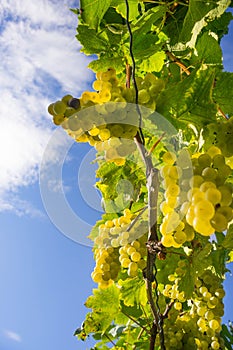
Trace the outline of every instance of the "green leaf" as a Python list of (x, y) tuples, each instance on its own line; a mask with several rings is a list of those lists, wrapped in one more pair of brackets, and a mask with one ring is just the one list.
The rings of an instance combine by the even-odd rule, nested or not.
[[(131, 21), (135, 19), (139, 16), (138, 5), (138, 0), (128, 0), (129, 8), (129, 21)], [(116, 11), (124, 18), (126, 18), (126, 5), (125, 0), (112, 0), (111, 5), (112, 7), (116, 8)]]
[(192, 61), (191, 59), (191, 64), (200, 63), (213, 64), (218, 65), (222, 67), (222, 51), (218, 42), (212, 35), (213, 34), (209, 33), (206, 32), (198, 39), (197, 44), (194, 52), (193, 59)]
[(213, 97), (216, 102), (221, 108), (225, 114), (228, 114), (233, 115), (233, 73), (223, 72), (219, 72), (216, 76), (216, 82), (215, 87), (213, 91)]
[(95, 72), (101, 71), (105, 71), (110, 67), (114, 68), (118, 74), (124, 71), (125, 70), (125, 66), (124, 57), (106, 57), (106, 55), (104, 56), (99, 58), (99, 59), (91, 61), (88, 66), (91, 69)]
[(224, 240), (223, 239), (222, 246), (226, 249), (233, 250), (233, 225), (232, 223), (228, 229), (227, 233)]
[[(114, 285), (113, 285), (105, 289), (93, 289), (93, 295), (88, 298), (85, 303), (85, 306), (94, 310), (88, 314), (89, 318), (86, 317), (84, 324), (85, 327), (93, 327), (93, 325), (98, 326), (98, 330), (104, 332), (112, 323), (117, 315), (120, 311), (119, 289)], [(88, 322), (91, 318), (92, 322)], [(87, 334), (91, 332), (89, 331)]]
[(89, 28), (93, 29), (97, 29), (104, 15), (108, 9), (111, 3), (111, 0), (80, 0), (80, 7), (82, 11), (81, 17), (84, 23), (88, 24)]
[(226, 251), (223, 249), (219, 249), (219, 248), (215, 250), (214, 250), (211, 255), (212, 263), (213, 266), (217, 275), (221, 278), (224, 278), (224, 274), (225, 274), (227, 270), (225, 266), (227, 259), (228, 255)]
[(139, 65), (139, 69), (145, 72), (159, 72), (162, 70), (164, 63), (164, 62), (166, 58), (166, 54), (162, 51), (158, 51), (160, 52), (157, 52), (148, 58), (142, 61), (143, 62)]
[[(210, 1), (202, 0), (189, 0), (189, 6), (187, 14), (183, 22), (183, 27), (180, 34), (179, 38), (180, 46), (194, 48), (196, 43), (197, 38), (200, 33), (205, 26), (211, 21), (221, 16), (225, 11), (230, 3), (230, 0), (214, 0)], [(185, 45), (182, 43), (186, 43)]]
[(192, 260), (192, 264), (193, 268), (196, 273), (203, 272), (211, 263), (212, 262), (210, 254), (211, 254), (213, 248), (211, 243), (206, 243), (204, 247), (199, 250), (196, 250), (193, 255)]
[(133, 22), (132, 25), (132, 31), (135, 38), (135, 40), (139, 37), (144, 34), (147, 34), (150, 30), (151, 32), (152, 25), (156, 26), (156, 23), (164, 17), (166, 13), (166, 7), (164, 6), (157, 6), (155, 7), (150, 9), (143, 14), (138, 20)]
[(123, 300), (121, 303), (121, 311), (124, 315), (134, 317), (132, 318), (138, 319), (141, 315), (142, 317), (142, 311), (139, 306), (135, 304), (134, 306), (127, 306), (123, 303), (125, 302)]
[(120, 290), (120, 297), (123, 301), (126, 306), (132, 306), (132, 308), (135, 304), (138, 305), (146, 305), (147, 301), (147, 295), (145, 283), (142, 279), (136, 277), (134, 278), (129, 278), (125, 280), (121, 280), (118, 282), (121, 287)]
[(110, 314), (113, 314), (118, 313), (120, 305), (119, 302), (119, 289), (114, 285), (111, 286), (105, 289), (94, 289), (93, 291), (93, 295), (89, 297), (88, 298), (85, 303), (86, 308), (90, 308), (94, 311), (102, 312), (106, 312)]
[(228, 33), (228, 29), (230, 21), (233, 19), (233, 14), (230, 12), (224, 12), (220, 17), (215, 19), (214, 21), (210, 22), (209, 23), (205, 28), (206, 31), (209, 32), (215, 32), (219, 39), (219, 42), (221, 38)]
[(97, 54), (108, 51), (109, 45), (108, 41), (106, 39), (100, 38), (98, 34), (94, 30), (89, 28), (88, 26), (79, 24), (78, 29), (78, 33), (76, 36), (79, 41), (82, 45), (83, 46), (82, 50), (86, 55)]
[(157, 44), (155, 43), (159, 42), (158, 36), (148, 33), (150, 34), (144, 34), (137, 37), (136, 36), (133, 42), (133, 51), (135, 59), (140, 59), (144, 60), (149, 58), (154, 54), (160, 50), (161, 50), (162, 43)]
[(202, 127), (216, 118), (217, 107), (212, 100), (212, 89), (215, 77), (215, 69), (202, 64), (202, 66), (193, 72), (181, 82), (174, 84), (169, 84), (167, 88), (160, 93), (157, 102), (157, 112), (163, 115), (172, 123), (176, 126), (182, 121), (189, 122), (199, 127)]
[(191, 298), (192, 295), (195, 287), (195, 270), (189, 263), (186, 267), (185, 273), (181, 278), (178, 285), (179, 292), (184, 291), (186, 299), (187, 298)]
[(233, 336), (232, 334), (226, 325), (222, 325), (221, 336), (224, 340), (224, 343), (226, 347), (226, 349), (231, 350), (232, 350), (233, 340)]

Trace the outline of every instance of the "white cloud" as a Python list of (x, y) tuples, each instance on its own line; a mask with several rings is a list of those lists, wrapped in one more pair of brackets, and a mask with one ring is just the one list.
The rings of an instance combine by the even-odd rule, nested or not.
[(22, 340), (21, 336), (17, 333), (10, 330), (5, 330), (4, 333), (5, 337), (7, 337), (7, 338), (12, 340), (16, 342), (22, 342)]
[[(17, 196), (17, 190), (34, 182), (38, 179), (38, 169), (47, 143), (54, 129), (50, 117), (47, 113), (47, 105), (69, 91), (77, 97), (85, 88), (92, 76), (87, 67), (89, 60), (83, 55), (79, 53), (79, 44), (75, 38), (77, 22), (77, 17), (68, 9), (78, 3), (71, 0), (58, 1), (48, 0), (39, 0), (35, 2), (28, 0), (2, 0), (0, 6), (0, 53), (1, 57), (0, 76), (0, 92), (1, 96), (0, 115), (0, 211), (12, 210), (19, 214), (36, 211), (25, 201), (21, 202)], [(23, 204), (24, 210), (18, 210), (17, 205)]]

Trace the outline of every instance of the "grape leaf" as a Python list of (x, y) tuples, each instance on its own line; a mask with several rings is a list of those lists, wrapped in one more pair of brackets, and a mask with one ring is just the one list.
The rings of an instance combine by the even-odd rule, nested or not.
[[(138, 0), (128, 0), (129, 8), (129, 21), (131, 21), (137, 18), (139, 14), (138, 7)], [(116, 11), (121, 14), (122, 18), (126, 18), (126, 5), (125, 0), (112, 0), (111, 5), (112, 7), (116, 8)]]
[(157, 100), (157, 112), (163, 115), (177, 127), (177, 122), (182, 121), (190, 122), (200, 127), (204, 126), (212, 120), (215, 120), (217, 109), (212, 100), (212, 89), (215, 77), (215, 69), (210, 67), (208, 70), (206, 65), (201, 65), (201, 67), (193, 72), (185, 79), (175, 84), (169, 84), (167, 88), (161, 92)]
[(192, 264), (188, 264), (186, 268), (185, 273), (181, 278), (178, 285), (179, 292), (184, 291), (186, 299), (187, 298), (191, 298), (192, 295), (195, 287), (195, 278), (196, 274), (195, 273), (195, 269), (190, 265)]
[(97, 29), (104, 15), (110, 6), (111, 2), (111, 0), (80, 0), (81, 16), (81, 18), (84, 23), (88, 24), (89, 28), (93, 29)]
[(219, 40), (225, 35), (228, 33), (228, 29), (230, 21), (233, 19), (233, 14), (230, 12), (224, 12), (220, 17), (215, 19), (215, 20), (210, 22), (205, 28), (205, 31), (209, 32), (213, 32), (217, 34)]
[(233, 225), (232, 223), (228, 229), (227, 233), (224, 240), (223, 241), (221, 245), (226, 249), (233, 250)]
[(98, 34), (98, 33), (95, 32), (95, 30), (89, 28), (88, 26), (79, 24), (78, 29), (78, 33), (76, 37), (83, 46), (82, 50), (80, 50), (86, 54), (86, 55), (97, 54), (99, 53), (108, 51), (109, 47), (109, 42), (104, 38), (100, 38)]
[(133, 22), (132, 25), (132, 31), (136, 40), (140, 35), (144, 34), (147, 34), (151, 29), (152, 25), (156, 25), (156, 22), (164, 17), (166, 13), (166, 7), (164, 6), (157, 6), (155, 7), (150, 9), (143, 14), (138, 20)]
[[(114, 320), (117, 315), (120, 311), (119, 289), (114, 285), (113, 285), (105, 289), (93, 289), (93, 295), (88, 297), (85, 303), (85, 307), (93, 309), (91, 313), (87, 314), (92, 319), (94, 324), (99, 326), (99, 330), (104, 331), (109, 327)], [(86, 322), (86, 327), (88, 326), (88, 322)], [(84, 324), (85, 326), (85, 321)]]
[(132, 306), (132, 308), (135, 304), (138, 305), (146, 305), (147, 301), (147, 294), (146, 290), (145, 283), (142, 279), (141, 279), (137, 277), (133, 278), (129, 278), (125, 280), (121, 280), (118, 282), (121, 287), (120, 290), (120, 297), (123, 301), (126, 306)]
[(119, 298), (119, 289), (114, 285), (111, 286), (105, 289), (94, 289), (93, 291), (93, 295), (87, 298), (85, 305), (87, 308), (91, 308), (93, 311), (104, 312), (111, 314), (115, 314), (119, 312), (120, 303)]
[[(227, 8), (230, 2), (229, 0), (214, 0), (210, 1), (202, 0), (197, 1), (195, 0), (189, 0), (189, 6), (188, 11), (183, 22), (183, 27), (180, 34), (179, 38), (179, 42), (178, 46), (183, 47), (187, 46), (194, 49), (196, 42), (197, 38), (203, 28), (211, 21), (221, 16)], [(185, 45), (182, 43), (186, 43)]]
[(108, 55), (104, 55), (104, 56), (99, 58), (99, 59), (91, 61), (88, 66), (91, 69), (95, 72), (101, 71), (105, 71), (110, 67), (114, 68), (118, 74), (124, 71), (125, 70), (125, 66), (124, 57), (105, 57)]
[(225, 266), (225, 265), (228, 255), (226, 251), (227, 250), (219, 249), (215, 249), (211, 254), (212, 264), (214, 268), (217, 275), (221, 278), (223, 278), (227, 270)]
[(137, 319), (142, 315), (142, 311), (137, 305), (131, 306), (127, 306), (123, 303), (125, 302), (121, 302), (121, 310), (125, 315), (130, 316), (136, 319)]
[(223, 72), (219, 72), (216, 76), (216, 83), (213, 92), (213, 97), (216, 102), (221, 108), (225, 114), (228, 114), (233, 115), (233, 102), (232, 104), (233, 98), (233, 73)]
[(200, 63), (200, 62), (208, 64), (214, 64), (219, 66), (222, 67), (222, 51), (218, 42), (212, 35), (206, 32), (198, 39), (197, 43), (191, 64)]
[(159, 51), (152, 55), (148, 58), (143, 60), (141, 64), (139, 65), (139, 69), (145, 72), (160, 72), (162, 69), (164, 64), (165, 58), (166, 60), (166, 55), (163, 51)]
[(199, 250), (195, 250), (195, 251), (192, 257), (192, 265), (195, 272), (196, 270), (196, 273), (203, 272), (210, 264), (211, 266), (212, 258), (211, 260), (212, 244), (210, 243), (206, 243), (206, 244), (203, 248)]

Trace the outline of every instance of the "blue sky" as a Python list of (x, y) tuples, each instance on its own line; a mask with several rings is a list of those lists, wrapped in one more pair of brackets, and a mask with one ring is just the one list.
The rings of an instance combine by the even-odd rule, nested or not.
[[(59, 210), (55, 216), (53, 211), (57, 208), (51, 207), (48, 196), (40, 193), (39, 171), (42, 160), (46, 160), (46, 145), (53, 145), (55, 129), (46, 110), (48, 104), (69, 92), (78, 97), (83, 90), (90, 88), (93, 74), (86, 68), (90, 59), (79, 53), (79, 46), (75, 38), (76, 18), (68, 9), (77, 6), (77, 2), (70, 0), (38, 0), (34, 3), (30, 0), (2, 0), (0, 6), (0, 92), (1, 96), (0, 113), (1, 126), (0, 131), (0, 221), (1, 225), (0, 238), (0, 274), (2, 282), (0, 292), (0, 350), (41, 350), (90, 349), (90, 343), (78, 343), (71, 333), (81, 324), (87, 311), (83, 304), (94, 286), (90, 276), (94, 265), (91, 249), (85, 239), (86, 230), (101, 216), (98, 193), (93, 190), (95, 165), (88, 165), (93, 156), (89, 146), (76, 144), (59, 134), (51, 162), (54, 167), (65, 144), (67, 151), (61, 177), (51, 182), (50, 193), (58, 198), (61, 184), (69, 207), (79, 221), (78, 237), (70, 237), (70, 233), (76, 222), (66, 225), (67, 217), (62, 216)], [(228, 36), (223, 40), (224, 64), (227, 70), (233, 71), (233, 24)], [(232, 318), (233, 311), (230, 296), (233, 284), (229, 275), (226, 282), (228, 293), (226, 299), (226, 313), (225, 320)], [(43, 185), (43, 175), (40, 180)]]

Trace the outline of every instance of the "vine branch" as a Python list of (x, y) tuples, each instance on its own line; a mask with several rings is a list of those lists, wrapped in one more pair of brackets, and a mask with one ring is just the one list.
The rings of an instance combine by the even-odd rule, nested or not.
[[(153, 318), (153, 322), (150, 334), (150, 350), (154, 350), (157, 333), (159, 333), (160, 345), (161, 350), (165, 350), (163, 323), (163, 318), (160, 312), (158, 301), (158, 295), (156, 291), (156, 302), (154, 299), (152, 284), (156, 279), (156, 272), (157, 272), (155, 264), (156, 258), (156, 252), (152, 249), (150, 249), (150, 244), (157, 245), (159, 241), (157, 230), (157, 208), (159, 184), (158, 175), (158, 169), (154, 168), (152, 160), (151, 153), (147, 152), (144, 146), (145, 142), (141, 127), (142, 127), (142, 115), (138, 103), (138, 91), (135, 73), (136, 66), (133, 51), (133, 37), (129, 21), (129, 5), (128, 0), (125, 0), (126, 8), (126, 22), (130, 38), (130, 54), (132, 62), (132, 78), (135, 90), (135, 101), (137, 110), (139, 117), (139, 131), (134, 139), (140, 154), (144, 162), (146, 170), (146, 174), (148, 194), (148, 226), (147, 259), (146, 274), (145, 278), (147, 293), (147, 297)], [(127, 83), (129, 84), (129, 79), (127, 79)]]

